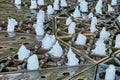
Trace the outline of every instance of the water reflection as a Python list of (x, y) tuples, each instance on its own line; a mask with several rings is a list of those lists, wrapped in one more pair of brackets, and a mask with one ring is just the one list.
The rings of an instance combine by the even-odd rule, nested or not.
[(39, 42), (42, 41), (43, 37), (44, 36), (36, 35), (37, 42), (38, 40)]
[(49, 22), (52, 18), (53, 20), (53, 17), (56, 15), (54, 14), (51, 15), (47, 14), (47, 16), (46, 16)]
[(33, 9), (30, 9), (31, 13), (31, 14), (35, 14), (36, 15), (37, 14), (37, 10)]
[(39, 80), (40, 73), (38, 72), (40, 71), (34, 71), (36, 72), (31, 72), (27, 73), (29, 76), (29, 80)]
[(21, 5), (15, 4), (16, 7), (19, 11), (21, 9)]
[(15, 37), (16, 35), (16, 33), (14, 32), (7, 32), (9, 37)]
[(8, 74), (4, 76), (2, 76), (3, 78), (3, 80), (15, 80), (17, 77), (22, 75), (22, 73), (18, 73), (14, 74)]
[(85, 13), (83, 13), (82, 16), (83, 19), (87, 19), (88, 17), (89, 16)]

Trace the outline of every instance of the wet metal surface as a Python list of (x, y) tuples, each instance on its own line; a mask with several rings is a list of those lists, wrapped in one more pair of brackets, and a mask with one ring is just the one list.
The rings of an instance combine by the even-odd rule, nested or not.
[[(113, 21), (119, 13), (120, 12), (112, 13), (106, 16), (106, 10), (103, 15), (104, 16), (94, 13), (98, 18), (103, 20), (100, 20), (100, 24), (97, 25), (97, 28), (102, 29), (102, 27), (106, 26), (112, 35), (110, 40), (106, 42), (107, 44), (109, 56), (108, 54), (106, 59), (102, 58), (107, 56), (102, 56), (98, 55), (96, 56), (88, 54), (89, 52), (90, 54), (91, 46), (95, 47), (93, 42), (94, 42), (98, 39), (98, 35), (99, 34), (91, 36), (88, 31), (89, 31), (90, 21), (85, 19), (81, 20), (81, 18), (77, 20), (74, 21), (78, 23), (83, 23), (81, 25), (77, 24), (77, 35), (78, 33), (79, 32), (84, 33), (89, 36), (88, 38), (87, 45), (83, 46), (78, 46), (70, 43), (76, 39), (75, 36), (68, 36), (66, 27), (64, 24), (65, 20), (62, 20), (62, 22), (58, 21), (59, 23), (59, 27), (60, 27), (57, 31), (57, 25), (55, 29), (54, 29), (54, 33), (59, 32), (55, 34), (57, 34), (63, 32), (60, 37), (56, 39), (61, 42), (60, 43), (65, 51), (71, 46), (73, 50), (81, 62), (80, 61), (80, 66), (64, 66), (67, 61), (65, 54), (64, 57), (59, 60), (48, 55), (46, 57), (46, 54), (48, 50), (42, 50), (36, 39), (35, 35), (34, 34), (34, 29), (31, 29), (32, 25), (35, 23), (37, 10), (30, 10), (29, 8), (30, 4), (30, 0), (25, 0), (23, 1), (21, 6), (19, 5), (14, 5), (13, 0), (0, 0), (0, 15), (3, 17), (0, 17), (0, 28), (4, 26), (5, 26), (3, 30), (6, 30), (7, 24), (7, 19), (8, 17), (15, 18), (18, 22), (22, 21), (23, 23), (20, 31), (17, 32), (23, 32), (28, 31), (25, 29), (31, 28), (28, 30), (31, 30), (33, 34), (18, 33), (16, 32), (14, 33), (0, 32), (0, 72), (1, 70), (0, 76), (0, 80), (50, 80), (69, 80), (67, 79), (74, 80), (93, 80), (101, 78), (100, 80), (104, 79), (105, 69), (107, 68), (106, 65), (113, 64), (116, 66), (117, 70), (117, 78), (120, 73), (119, 69), (120, 63), (119, 65), (120, 58), (114, 59), (118, 61), (118, 64), (114, 63), (114, 60), (109, 61), (110, 57), (115, 55), (114, 54), (113, 52), (117, 55), (120, 51), (117, 52), (116, 50), (114, 51), (111, 52), (111, 48), (113, 48), (115, 35), (119, 34), (120, 27), (118, 21), (116, 25)], [(17, 57), (16, 59), (16, 54), (19, 48), (23, 43), (31, 52), (35, 52), (30, 54), (37, 54), (39, 59), (41, 68), (40, 70), (32, 71), (27, 71), (26, 64), (27, 66), (27, 61), (19, 61)], [(69, 6), (73, 5), (71, 9), (71, 6), (70, 9), (66, 9), (62, 8), (57, 12), (56, 10), (55, 15), (50, 15), (55, 17), (58, 13), (60, 17), (64, 17), (68, 16), (73, 13), (74, 9), (73, 8), (79, 3), (76, 3), (77, 0), (76, 1), (72, 0), (71, 1), (67, 0), (70, 5)], [(50, 21), (53, 27), (58, 24), (50, 17), (49, 15), (50, 19), (45, 19), (46, 21)], [(107, 62), (103, 64), (105, 65), (104, 66), (98, 65), (97, 69), (97, 66), (93, 64), (97, 62), (97, 60), (101, 60), (97, 63), (100, 63), (104, 60)], [(96, 0), (94, 5), (93, 1), (89, 3), (89, 8), (92, 10), (96, 3)], [(87, 52), (76, 50), (80, 48), (87, 50), (85, 51)], [(49, 29), (46, 28), (46, 32), (54, 28), (47, 28)], [(40, 49), (35, 50), (35, 46), (37, 43), (37, 48), (39, 47)], [(86, 26), (85, 29), (84, 29), (80, 26)], [(50, 25), (46, 24), (49, 25), (44, 27), (50, 27), (52, 26)], [(45, 1), (50, 1), (52, 2), (54, 0), (47, 0)], [(116, 8), (116, 12), (120, 10)], [(88, 2), (94, 0), (87, 0)], [(95, 71), (98, 69), (98, 73)], [(106, 5), (104, 8), (107, 9)], [(49, 5), (47, 3), (44, 5)], [(115, 15), (116, 16), (111, 16), (111, 15)], [(45, 6), (45, 10), (46, 10), (46, 6)], [(98, 74), (97, 76), (96, 78), (96, 74)], [(86, 24), (87, 25), (82, 25), (84, 24)], [(20, 28), (20, 25), (16, 25), (19, 26)], [(105, 20), (108, 19), (108, 21)], [(113, 53), (113, 55), (110, 54)], [(68, 38), (65, 37), (67, 36)], [(93, 37), (96, 36), (97, 36), (97, 37)]]
[[(18, 78), (20, 79), (27, 80), (25, 79), (30, 80), (69, 80), (67, 79), (74, 80), (80, 80), (78, 79), (83, 80), (93, 80), (95, 76), (93, 75), (95, 75), (95, 71), (96, 67), (91, 65), (83, 65), (83, 66), (63, 67), (53, 68), (45, 69), (37, 71), (30, 71), (28, 72), (26, 71), (15, 73), (16, 72), (5, 75), (3, 74), (2, 73), (0, 79), (5, 79), (9, 78), (7, 79), (12, 79), (17, 80)], [(75, 75), (76, 74), (78, 75)]]
[(23, 44), (29, 49), (35, 48), (34, 47), (37, 41), (35, 36), (32, 34), (26, 34), (20, 33), (16, 33), (12, 32), (14, 33), (0, 32), (0, 58), (4, 57), (8, 55), (10, 55), (16, 53), (22, 44)]
[(0, 0), (0, 15), (3, 17), (0, 17), (0, 21), (2, 22), (3, 21), (7, 21), (8, 16), (9, 17), (12, 17), (18, 20), (21, 20), (29, 18), (27, 17), (32, 17), (33, 15), (32, 16), (31, 12), (28, 7), (23, 6), (19, 6), (22, 8), (20, 9), (18, 9), (13, 3), (12, 4), (10, 0)]

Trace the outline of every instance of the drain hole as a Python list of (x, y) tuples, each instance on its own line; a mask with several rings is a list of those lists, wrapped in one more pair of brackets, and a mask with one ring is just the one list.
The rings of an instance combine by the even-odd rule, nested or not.
[(28, 45), (30, 43), (24, 43), (24, 45)]
[(21, 39), (26, 39), (26, 37), (21, 37)]
[(99, 74), (100, 79), (104, 79), (105, 75), (105, 72)]
[(63, 75), (66, 76), (70, 75), (70, 73), (68, 72), (64, 72)]
[(31, 16), (27, 16), (27, 18), (31, 18)]
[(0, 47), (1, 50), (3, 47)]
[(30, 49), (30, 51), (34, 51), (34, 49)]
[(85, 80), (83, 79), (77, 79), (80, 80)]
[(8, 35), (5, 35), (5, 37), (8, 37)]
[(10, 72), (6, 69), (2, 69), (1, 72)]
[(9, 50), (13, 50), (13, 48), (9, 48)]
[(45, 76), (41, 76), (41, 78), (47, 78)]

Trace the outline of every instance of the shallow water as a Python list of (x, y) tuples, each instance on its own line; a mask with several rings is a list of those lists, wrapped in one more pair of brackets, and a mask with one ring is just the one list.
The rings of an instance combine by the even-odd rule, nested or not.
[[(28, 49), (33, 50), (33, 47), (34, 49), (36, 42), (37, 44), (37, 41), (34, 35), (29, 35), (22, 33), (24, 34), (17, 34), (19, 33), (14, 34), (2, 32), (0, 32), (0, 60), (3, 56), (4, 57), (11, 54), (11, 55), (15, 54), (18, 50), (21, 44), (25, 44), (26, 45)], [(30, 0), (27, 0), (23, 1), (22, 5), (21, 6), (17, 5), (14, 5), (13, 0), (0, 0), (0, 28), (2, 23), (7, 23), (7, 18), (9, 17), (14, 18), (18, 21), (25, 20), (31, 20), (35, 18), (36, 16), (37, 10), (30, 10), (29, 8), (30, 4)], [(60, 69), (54, 68), (54, 70), (48, 70), (46, 69), (39, 72), (37, 71), (38, 72), (24, 73), (26, 75), (19, 76), (19, 78), (24, 77), (26, 78), (31, 76), (32, 77), (31, 75), (35, 75), (37, 76), (38, 75), (40, 79), (45, 80), (52, 80), (56, 79), (60, 80), (60, 79), (64, 80), (67, 79), (66, 76), (69, 77), (74, 73), (80, 72), (82, 68), (87, 69), (87, 66), (83, 67), (79, 66), (81, 67), (78, 67), (64, 68)], [(87, 71), (83, 71), (84, 73), (78, 77), (77, 78), (77, 79), (82, 80), (86, 80), (87, 77), (87, 80), (91, 80), (95, 74), (95, 69), (93, 68), (94, 69), (90, 69)], [(76, 78), (72, 78), (74, 79), (70, 79), (72, 80), (76, 80)], [(82, 78), (84, 79), (79, 79), (79, 77)], [(54, 77), (57, 76), (59, 77)], [(31, 39), (32, 37), (32, 41)], [(37, 75), (35, 74), (37, 73)], [(13, 37), (10, 37), (11, 36)], [(58, 76), (59, 75), (61, 76)]]
[(0, 59), (1, 59), (9, 55), (11, 55), (16, 54), (20, 46), (23, 44), (29, 49), (32, 50), (34, 49), (35, 45), (37, 42), (37, 41), (34, 35), (30, 34), (18, 33), (14, 33), (0, 32)]
[[(85, 65), (81, 66), (77, 66), (65, 67), (51, 68), (43, 70), (31, 71), (33, 72), (29, 71), (28, 72), (26, 71), (17, 73), (13, 73), (5, 75), (0, 75), (1, 76), (0, 79), (6, 79), (4, 80), (8, 79), (12, 79), (16, 80), (20, 79), (27, 80), (70, 80), (68, 79), (73, 80), (94, 80), (95, 70), (95, 66), (88, 65)], [(79, 73), (78, 75), (74, 75), (77, 73)]]
[[(15, 18), (17, 21), (26, 19), (30, 18), (34, 18), (35, 17), (31, 12), (29, 8), (30, 0), (28, 3), (28, 0), (26, 0), (22, 3), (21, 7), (20, 5), (16, 5), (9, 0), (0, 0), (0, 16), (3, 16), (1, 17), (0, 18), (0, 23), (4, 21), (8, 21), (7, 20), (8, 17)], [(18, 8), (22, 7), (21, 8), (21, 9)]]

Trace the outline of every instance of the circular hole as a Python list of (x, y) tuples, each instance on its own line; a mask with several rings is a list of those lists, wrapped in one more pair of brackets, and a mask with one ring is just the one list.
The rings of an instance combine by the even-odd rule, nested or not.
[(31, 18), (31, 16), (27, 16), (27, 18)]
[(63, 75), (66, 76), (70, 75), (70, 73), (68, 72), (64, 72)]
[(85, 80), (83, 79), (77, 79), (80, 80)]
[(36, 14), (32, 12), (31, 14)]
[(28, 45), (30, 43), (24, 43), (24, 45)]
[(5, 37), (8, 37), (8, 35), (5, 35)]
[(26, 39), (26, 37), (21, 37), (21, 39)]
[(9, 48), (9, 50), (13, 50), (13, 48)]
[(41, 76), (41, 78), (47, 78), (45, 76)]
[(30, 51), (34, 51), (34, 49), (30, 49)]
[(8, 72), (8, 70), (6, 69), (2, 69), (1, 73), (2, 72)]
[(0, 46), (0, 49), (4, 48)]
[(105, 72), (99, 74), (100, 79), (104, 79), (105, 75)]
[(116, 71), (116, 74), (119, 75), (120, 75), (120, 71)]

